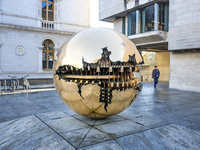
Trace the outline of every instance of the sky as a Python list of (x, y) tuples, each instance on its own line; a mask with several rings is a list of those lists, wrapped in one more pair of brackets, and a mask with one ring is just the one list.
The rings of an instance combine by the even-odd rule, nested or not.
[(105, 21), (99, 21), (99, 0), (90, 0), (90, 23), (91, 27), (105, 27), (114, 29), (114, 27), (113, 23), (103, 22)]

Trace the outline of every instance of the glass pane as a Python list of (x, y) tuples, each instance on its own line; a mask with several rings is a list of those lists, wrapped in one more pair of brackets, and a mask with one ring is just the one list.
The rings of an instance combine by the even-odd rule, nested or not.
[(52, 69), (53, 67), (53, 61), (49, 61), (48, 66), (49, 64), (48, 69)]
[(47, 69), (47, 61), (43, 61), (43, 69)]
[(46, 2), (42, 2), (42, 9), (46, 10)]
[(48, 19), (49, 21), (53, 21), (53, 12), (48, 12)]
[(53, 54), (55, 53), (49, 53), (48, 56), (48, 61), (49, 59), (48, 64), (48, 69), (52, 69), (53, 67)]
[(47, 58), (47, 53), (45, 52), (43, 52), (42, 57), (43, 62), (45, 60), (46, 62)]
[(156, 59), (156, 54), (157, 53), (153, 52), (142, 51), (142, 56), (144, 61), (144, 65), (149, 65), (150, 66), (151, 65), (155, 65)]
[(49, 41), (49, 50), (53, 50), (53, 43)]
[(165, 23), (164, 29), (165, 28), (164, 30), (168, 32), (169, 20), (169, 3), (168, 3), (164, 5), (164, 13), (165, 11), (164, 16), (164, 18), (165, 22), (164, 20)]
[(53, 0), (49, 0), (47, 1), (53, 2)]
[(145, 8), (145, 31), (150, 31), (154, 30), (154, 5), (152, 5)]
[(136, 11), (129, 13), (128, 16), (128, 26), (129, 24), (128, 31), (128, 35), (131, 35), (136, 34)]
[(159, 30), (164, 30), (165, 26), (164, 19), (164, 12), (165, 14), (164, 9), (164, 4), (160, 3), (162, 4), (159, 4), (159, 21), (158, 19), (159, 26)]
[(53, 61), (53, 53), (48, 53), (48, 59), (49, 61)]
[(51, 3), (47, 4), (49, 5), (49, 10), (53, 10), (53, 4)]
[(46, 20), (46, 11), (42, 10), (42, 16), (43, 20)]
[(45, 40), (42, 45), (43, 46), (43, 50), (47, 50), (47, 41)]

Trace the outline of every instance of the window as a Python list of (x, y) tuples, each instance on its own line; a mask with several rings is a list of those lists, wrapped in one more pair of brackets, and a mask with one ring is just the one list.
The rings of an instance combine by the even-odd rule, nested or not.
[(136, 34), (136, 11), (134, 11), (128, 14), (128, 35), (131, 35)]
[(54, 4), (53, 0), (42, 0), (42, 16), (43, 20), (53, 21), (54, 19)]
[(152, 6), (149, 6), (144, 9), (144, 13), (143, 13), (145, 18), (144, 19), (145, 23), (143, 23), (144, 28), (143, 26), (145, 32), (154, 30), (154, 5), (150, 5)]
[[(161, 30), (168, 32), (169, 16), (169, 3), (155, 3), (155, 4), (148, 6), (142, 9), (133, 11), (128, 14), (128, 27), (127, 29), (128, 31), (127, 36), (146, 32), (150, 31)], [(124, 20), (123, 18), (122, 24), (122, 32), (125, 27), (123, 27), (125, 24)]]
[(42, 57), (43, 65), (43, 70), (52, 70), (53, 66), (54, 56), (54, 45), (52, 41), (50, 40), (45, 40), (42, 45), (43, 45)]

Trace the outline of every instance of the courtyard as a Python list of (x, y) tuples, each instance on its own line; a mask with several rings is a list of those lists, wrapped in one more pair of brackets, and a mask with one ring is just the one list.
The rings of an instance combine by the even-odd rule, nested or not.
[(78, 149), (84, 150), (93, 149), (118, 150), (122, 149), (126, 150), (135, 149), (181, 149), (200, 149), (200, 93), (185, 92), (171, 89), (168, 88), (168, 82), (160, 82), (155, 90), (152, 83), (145, 82), (142, 91), (137, 99), (129, 108), (117, 115), (105, 119), (95, 120), (78, 115), (69, 109), (62, 101), (54, 88), (38, 89), (23, 93), (19, 92), (14, 94), (9, 93), (0, 95), (0, 149), (15, 149), (19, 150), (24, 149)]

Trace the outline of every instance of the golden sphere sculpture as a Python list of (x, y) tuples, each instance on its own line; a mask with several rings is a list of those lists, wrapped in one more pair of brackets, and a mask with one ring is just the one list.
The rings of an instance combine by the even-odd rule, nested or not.
[(56, 89), (64, 103), (71, 109), (78, 114), (91, 118), (104, 118), (118, 114), (130, 106), (139, 94), (142, 88), (142, 84), (140, 83), (138, 78), (135, 78), (133, 72), (138, 72), (139, 68), (138, 65), (143, 62), (141, 55), (134, 44), (123, 34), (111, 29), (105, 28), (89, 28), (76, 34), (62, 46), (57, 55), (57, 59), (54, 64), (54, 81)]

